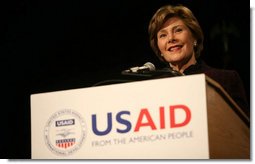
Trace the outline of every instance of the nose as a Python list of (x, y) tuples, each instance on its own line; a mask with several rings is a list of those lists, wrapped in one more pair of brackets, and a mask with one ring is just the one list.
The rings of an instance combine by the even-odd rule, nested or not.
[(169, 34), (168, 37), (168, 43), (175, 43), (176, 42), (176, 38), (175, 38), (174, 34)]

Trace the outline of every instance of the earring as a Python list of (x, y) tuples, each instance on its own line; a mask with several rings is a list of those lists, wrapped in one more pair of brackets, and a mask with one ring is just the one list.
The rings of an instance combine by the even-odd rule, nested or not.
[(194, 47), (198, 46), (197, 45), (197, 41), (194, 41)]
[(161, 57), (165, 56), (163, 55), (165, 54), (161, 54)]

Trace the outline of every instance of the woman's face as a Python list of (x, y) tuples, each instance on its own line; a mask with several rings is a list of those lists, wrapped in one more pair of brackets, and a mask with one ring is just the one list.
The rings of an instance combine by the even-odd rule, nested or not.
[(181, 67), (186, 64), (192, 62), (190, 63), (195, 62), (194, 44), (195, 40), (190, 30), (189, 29), (180, 18), (176, 17), (172, 17), (167, 20), (157, 34), (158, 47), (165, 60), (170, 63), (174, 66)]

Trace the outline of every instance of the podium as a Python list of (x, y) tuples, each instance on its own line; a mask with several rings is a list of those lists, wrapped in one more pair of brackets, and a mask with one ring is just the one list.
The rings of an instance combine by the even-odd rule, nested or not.
[(206, 85), (207, 105), (209, 142), (210, 158), (219, 159), (250, 159), (250, 138), (249, 119), (242, 110), (233, 100), (223, 88), (217, 82), (213, 80), (206, 76)]
[[(249, 119), (241, 109), (218, 83), (203, 74), (180, 77), (175, 77), (147, 80), (143, 80), (135, 82), (106, 85), (95, 87), (70, 90), (36, 94), (31, 95), (31, 109), (32, 159), (53, 159), (57, 158), (66, 159), (250, 159), (250, 136)], [(110, 95), (116, 95), (112, 99)], [(166, 90), (172, 91), (169, 94)], [(177, 86), (182, 86), (179, 90)]]

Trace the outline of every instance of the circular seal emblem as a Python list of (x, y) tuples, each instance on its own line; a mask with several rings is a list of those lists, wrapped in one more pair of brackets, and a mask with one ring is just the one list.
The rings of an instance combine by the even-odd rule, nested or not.
[(78, 150), (82, 145), (86, 136), (86, 130), (85, 123), (79, 113), (76, 112), (70, 109), (64, 109), (53, 114), (49, 119), (45, 127), (44, 132), (45, 141), (48, 148), (53, 152), (59, 155), (68, 155), (72, 154)]

